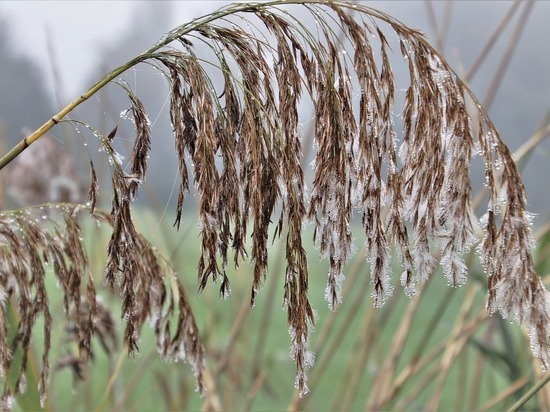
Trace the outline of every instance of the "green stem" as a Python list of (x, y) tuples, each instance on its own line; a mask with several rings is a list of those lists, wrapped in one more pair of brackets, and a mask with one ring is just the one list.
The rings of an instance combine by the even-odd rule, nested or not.
[(138, 63), (148, 58), (148, 54), (144, 53), (109, 73), (79, 97), (65, 107), (36, 130), (30, 135), (22, 140), (0, 159), (0, 170), (2, 169), (13, 160), (28, 147), (42, 136), (54, 126), (62, 120), (65, 116), (82, 103), (87, 100), (112, 80), (124, 72)]
[[(91, 97), (105, 86), (120, 75), (139, 63), (153, 57), (155, 52), (180, 37), (196, 29), (200, 26), (233, 13), (261, 6), (259, 5), (242, 4), (235, 6), (226, 8), (194, 20), (187, 24), (180, 26), (171, 32), (162, 40), (145, 52), (110, 72), (84, 93), (65, 107), (31, 134), (22, 140), (0, 159), (0, 171), (28, 147), (46, 133), (54, 126), (62, 120), (68, 114), (85, 101)], [(274, 1), (267, 4), (274, 4), (278, 2)]]
[(528, 401), (545, 385), (550, 381), (550, 373), (548, 373), (532, 388), (524, 395), (514, 404), (513, 404), (509, 410), (509, 412), (516, 412)]

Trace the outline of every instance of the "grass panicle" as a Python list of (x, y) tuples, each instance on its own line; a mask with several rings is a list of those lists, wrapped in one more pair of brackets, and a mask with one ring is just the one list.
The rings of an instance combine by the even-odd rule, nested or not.
[[(526, 211), (526, 194), (516, 164), (484, 108), (439, 52), (419, 33), (384, 13), (357, 3), (311, 0), (237, 4), (173, 29), (153, 48), (112, 72), (38, 130), (0, 161), (2, 167), (73, 109), (127, 69), (144, 61), (159, 67), (169, 82), (170, 110), (180, 177), (175, 226), (180, 227), (184, 202), (192, 181), (198, 198), (201, 252), (197, 267), (199, 290), (221, 279), (220, 295), (227, 298), (231, 289), (226, 270), (231, 249), (236, 265), (247, 256), (253, 265), (250, 302), (253, 306), (268, 272), (269, 226), (275, 220), (275, 237), (285, 235), (284, 305), (287, 311), (292, 357), (296, 364), (296, 385), (301, 395), (308, 392), (306, 372), (315, 359), (309, 348), (315, 314), (308, 296), (308, 263), (302, 236), (304, 224), (311, 223), (320, 253), (329, 263), (326, 297), (332, 310), (341, 303), (345, 266), (355, 251), (350, 223), (356, 213), (362, 220), (374, 305), (380, 307), (392, 296), (391, 262), (392, 248), (396, 248), (402, 268), (400, 281), (408, 296), (416, 296), (439, 264), (450, 286), (464, 285), (468, 269), (462, 258), (475, 244), (488, 278), (488, 308), (528, 327), (533, 354), (548, 368), (550, 361), (550, 297), (533, 265), (531, 217)], [(110, 161), (113, 191), (111, 214), (95, 211), (98, 181), (92, 164), (89, 197), (91, 215), (113, 226), (105, 269), (106, 285), (121, 291), (124, 340), (130, 354), (137, 351), (140, 332), (145, 321), (152, 320), (160, 353), (168, 359), (186, 359), (195, 367), (200, 389), (204, 354), (197, 328), (182, 285), (169, 265), (134, 228), (131, 204), (146, 177), (152, 129), (144, 105), (126, 84), (120, 84), (129, 96), (136, 137), (128, 165), (112, 146), (116, 128), (101, 143)], [(44, 348), (49, 348), (49, 330), (52, 321), (43, 284), (45, 259), (51, 261), (65, 293), (67, 313), (72, 304), (77, 317), (86, 315), (87, 327), (77, 318), (81, 351), (86, 358), (97, 312), (95, 293), (73, 215), (65, 212), (64, 225), (53, 238), (40, 225), (20, 214), (3, 214), (2, 236), (4, 308), (0, 340), (0, 363), (5, 371), (10, 367), (5, 310), (8, 295), (17, 294), (20, 325), (13, 345), (27, 351), (32, 327), (40, 313), (45, 319)], [(315, 157), (313, 182), (309, 190), (304, 179), (300, 106), (307, 99), (313, 103)], [(473, 209), (469, 166), (474, 155), (482, 158), (489, 195), (486, 211), (478, 220)], [(399, 56), (409, 74), (402, 105), (402, 130), (397, 129), (395, 63)], [(302, 4), (316, 23), (312, 30), (282, 5)], [(215, 57), (205, 63), (196, 50), (206, 45)], [(87, 300), (88, 315), (80, 314), (81, 297)], [(220, 79), (212, 79), (209, 69), (219, 71)], [(169, 325), (177, 311), (176, 331)], [(81, 285), (88, 284), (88, 292), (81, 296)], [(13, 231), (18, 226), (25, 236)]]

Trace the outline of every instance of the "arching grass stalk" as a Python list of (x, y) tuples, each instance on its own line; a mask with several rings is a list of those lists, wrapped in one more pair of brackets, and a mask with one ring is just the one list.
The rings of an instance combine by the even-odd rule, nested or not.
[[(226, 16), (244, 11), (253, 10), (261, 5), (252, 3), (248, 4), (243, 3), (229, 6), (218, 11), (196, 19), (173, 30), (155, 45), (143, 53), (108, 73), (101, 79), (80, 96), (67, 105), (32, 133), (23, 139), (7, 153), (0, 158), (0, 171), (18, 156), (28, 147), (35, 142), (63, 119), (76, 108), (121, 75), (138, 64), (153, 58), (156, 52), (181, 37), (212, 21), (220, 19)], [(262, 6), (267, 6), (288, 3), (288, 4), (321, 3), (321, 0), (280, 0), (265, 2)]]
[[(365, 240), (364, 252), (370, 264), (370, 294), (377, 308), (393, 296), (391, 249), (396, 249), (401, 272), (400, 282), (408, 296), (418, 295), (439, 262), (448, 283), (458, 287), (467, 281), (468, 268), (462, 256), (476, 245), (488, 280), (488, 310), (516, 320), (528, 329), (533, 352), (545, 366), (550, 365), (550, 297), (535, 269), (532, 256), (531, 216), (526, 212), (526, 196), (517, 165), (483, 106), (438, 51), (418, 32), (383, 13), (360, 4), (343, 1), (302, 0), (235, 4), (176, 28), (147, 51), (114, 70), (18, 144), (0, 162), (2, 169), (73, 110), (134, 65), (147, 61), (161, 70), (168, 80), (172, 123), (180, 176), (175, 225), (180, 226), (185, 198), (194, 185), (199, 209), (200, 253), (197, 269), (199, 292), (211, 282), (220, 281), (220, 296), (227, 297), (231, 290), (227, 269), (231, 251), (236, 266), (247, 257), (254, 266), (249, 299), (253, 305), (267, 275), (270, 224), (275, 221), (275, 237), (284, 237), (284, 299), (291, 343), (290, 354), (296, 365), (295, 383), (300, 397), (308, 392), (307, 371), (315, 361), (309, 345), (315, 314), (309, 298), (309, 267), (303, 238), (305, 222), (314, 224), (314, 241), (329, 264), (325, 296), (331, 310), (341, 305), (345, 266), (354, 251), (351, 224), (354, 214), (359, 215)], [(117, 128), (98, 137), (111, 166), (112, 190), (111, 213), (95, 211), (99, 182), (92, 162), (88, 206), (77, 206), (112, 228), (104, 271), (105, 283), (111, 291), (120, 290), (122, 315), (125, 323), (124, 340), (129, 354), (136, 353), (142, 327), (148, 320), (154, 327), (157, 348), (165, 360), (188, 360), (194, 368), (199, 390), (216, 382), (204, 373), (204, 351), (184, 287), (173, 268), (136, 229), (132, 218), (132, 204), (146, 178), (152, 135), (148, 114), (138, 96), (125, 83), (118, 83), (129, 98), (136, 137), (128, 161), (113, 148)], [(23, 316), (15, 343), (23, 346), (23, 364), (15, 393), (21, 392), (31, 331), (39, 315), (46, 317), (44, 367), (39, 381), (45, 384), (48, 372), (49, 327), (52, 321), (44, 286), (45, 262), (54, 262), (54, 271), (62, 286), (68, 313), (71, 308), (82, 325), (78, 332), (84, 358), (88, 355), (98, 309), (95, 290), (74, 209), (63, 210), (64, 225), (53, 236), (37, 221), (16, 213), (0, 214), (0, 251), (6, 280)], [(304, 97), (313, 104), (315, 159), (313, 183), (308, 191), (305, 179), (299, 109)], [(470, 163), (475, 154), (483, 159), (488, 196), (485, 213), (478, 220), (472, 202)], [(403, 138), (399, 141), (394, 120), (396, 85), (391, 51), (397, 50), (408, 75), (402, 114)], [(196, 41), (207, 43), (215, 56), (210, 67), (218, 70), (221, 79), (215, 83), (196, 52)], [(0, 309), (0, 369), (10, 370), (7, 331)], [(315, 22), (315, 31), (283, 6), (301, 4)], [(395, 386), (385, 381), (381, 398), (393, 393)], [(6, 405), (11, 398), (11, 390), (6, 384), (2, 398)], [(388, 370), (395, 373), (395, 363), (389, 363)], [(208, 401), (216, 408), (216, 396)]]

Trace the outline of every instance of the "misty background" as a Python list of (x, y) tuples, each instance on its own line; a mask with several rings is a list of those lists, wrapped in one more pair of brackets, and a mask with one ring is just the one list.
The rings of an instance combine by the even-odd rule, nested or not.
[[(174, 27), (230, 3), (225, 1), (198, 1), (175, 2), (150, 1), (146, 2), (0, 2), (0, 149), (3, 154), (22, 138), (21, 131), (24, 127), (37, 128), (65, 105), (81, 94), (104, 74), (148, 48)], [(550, 52), (548, 18), (550, 14), (550, 2), (538, 1), (527, 16), (527, 23), (519, 38), (489, 112), (506, 143), (513, 152), (533, 134), (550, 109)], [(362, 2), (382, 10), (426, 34), (434, 46), (439, 45), (433, 23), (434, 17), (445, 40), (438, 46), (458, 73), (466, 74), (497, 27), (514, 3), (509, 1), (476, 1), (438, 2), (408, 1), (382, 2)], [(145, 105), (153, 125), (153, 146), (148, 175), (140, 196), (150, 206), (162, 208), (168, 205), (172, 213), (176, 195), (171, 195), (178, 173), (168, 109), (168, 95), (164, 79), (153, 68), (142, 64), (123, 76)], [(120, 144), (131, 147), (133, 129), (131, 122), (120, 117), (120, 113), (129, 107), (128, 99), (118, 86), (110, 86), (72, 113), (70, 117), (86, 121), (105, 134), (118, 124)], [(550, 173), (550, 143), (545, 142), (537, 148), (522, 174), (526, 185), (530, 211), (538, 215), (537, 223), (550, 217), (550, 194), (544, 180)], [(470, 83), (472, 90), (483, 101), (507, 48), (521, 14), (523, 3)], [(77, 163), (82, 165), (83, 178), (87, 178), (89, 157), (82, 149), (83, 140), (71, 126), (55, 127), (51, 134), (75, 154)], [(108, 163), (104, 160), (95, 166), (105, 182), (108, 173)], [(93, 154), (96, 150), (92, 139), (86, 138), (91, 143), (86, 150)]]

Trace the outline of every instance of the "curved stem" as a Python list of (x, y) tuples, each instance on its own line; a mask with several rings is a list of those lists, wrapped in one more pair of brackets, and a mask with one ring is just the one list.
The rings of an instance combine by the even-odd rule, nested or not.
[[(110, 72), (80, 96), (61, 110), (31, 134), (23, 139), (6, 154), (0, 160), (0, 171), (28, 147), (46, 133), (54, 126), (58, 123), (68, 114), (81, 104), (87, 100), (109, 83), (120, 75), (139, 63), (149, 59), (153, 53), (180, 37), (194, 30), (202, 25), (230, 14), (256, 8), (261, 4), (252, 5), (246, 4), (241, 4), (236, 6), (230, 7), (194, 20), (184, 25), (179, 26), (160, 41), (148, 50)], [(262, 6), (278, 3), (282, 1), (273, 1)]]
[(31, 134), (22, 140), (0, 159), (0, 170), (2, 169), (13, 160), (28, 147), (42, 136), (65, 117), (69, 113), (82, 103), (87, 100), (111, 81), (130, 68), (149, 57), (149, 53), (144, 53), (109, 73), (79, 97), (73, 101), (51, 118)]
[(28, 147), (47, 132), (73, 110), (100, 90), (110, 82), (134, 66), (150, 58), (161, 48), (204, 25), (229, 15), (241, 12), (255, 12), (272, 6), (296, 4), (320, 4), (334, 7), (359, 8), (375, 17), (384, 21), (391, 25), (398, 24), (397, 20), (377, 10), (340, 0), (327, 1), (323, 0), (274, 0), (263, 2), (235, 4), (222, 8), (217, 11), (195, 19), (188, 23), (179, 26), (171, 31), (162, 39), (148, 50), (110, 72), (79, 97), (70, 103), (31, 134), (22, 140), (0, 159), (0, 171)]

